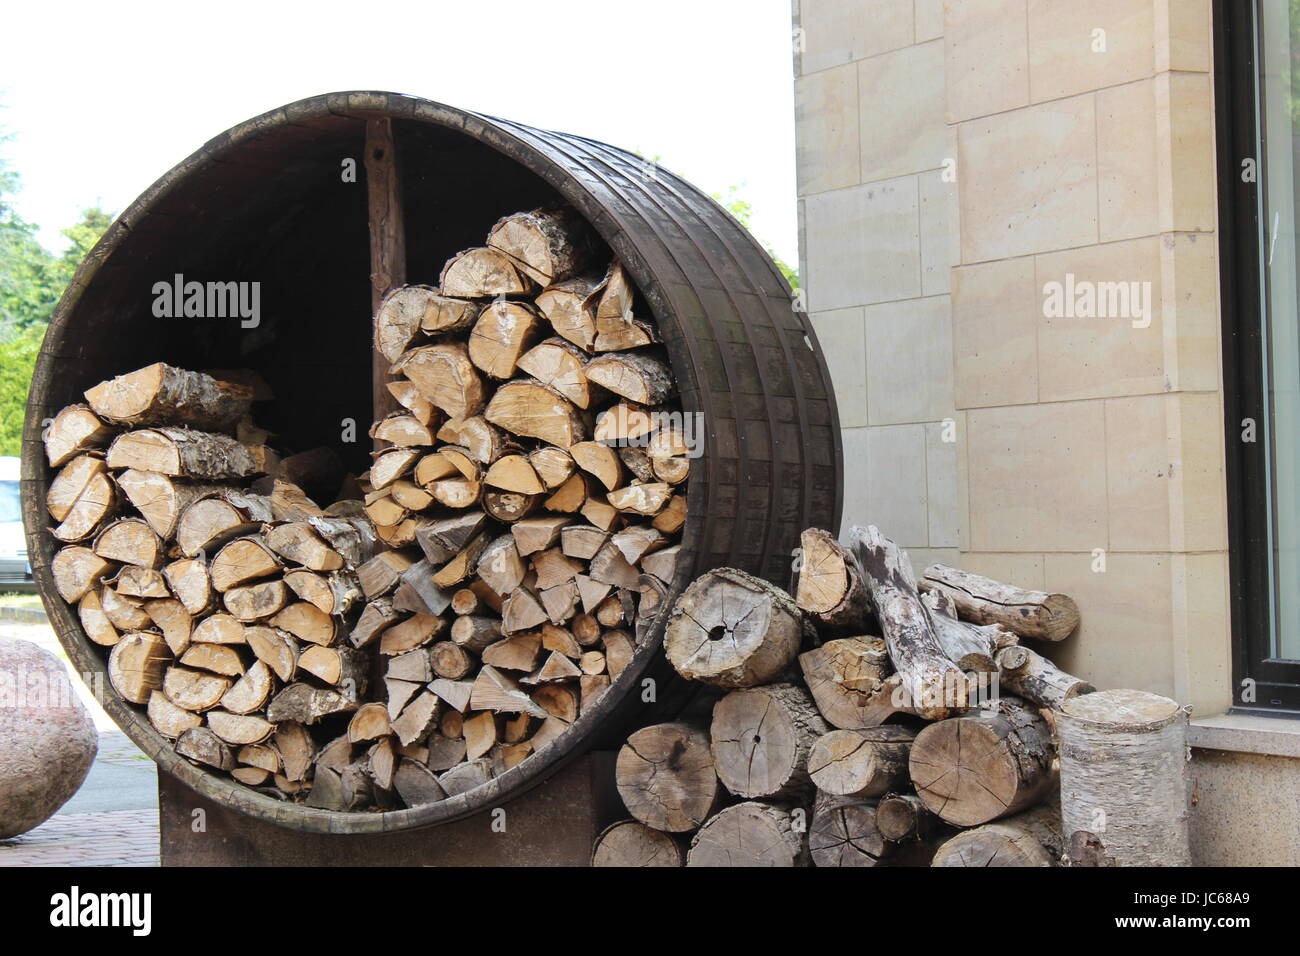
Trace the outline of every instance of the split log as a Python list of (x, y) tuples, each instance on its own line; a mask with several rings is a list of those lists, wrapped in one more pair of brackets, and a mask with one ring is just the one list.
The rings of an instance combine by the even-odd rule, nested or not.
[(1021, 814), (958, 833), (940, 846), (931, 865), (937, 867), (1046, 867), (1062, 865), (1066, 849), (1062, 831), (1059, 804), (1054, 800)]
[(163, 557), (163, 543), (146, 522), (141, 519), (125, 518), (116, 521), (106, 527), (96, 536), (93, 547), (94, 552), (109, 561), (153, 569), (161, 565)]
[(749, 687), (777, 679), (793, 662), (804, 633), (803, 614), (785, 592), (768, 583), (736, 569), (721, 568), (706, 573), (691, 584), (678, 600), (666, 629), (665, 650), (668, 658), (681, 676), (722, 687)]
[(810, 862), (806, 833), (796, 826), (788, 810), (758, 802), (745, 802), (728, 807), (706, 822), (692, 840), (687, 860), (687, 867), (785, 867), (808, 866)]
[(161, 427), (126, 432), (114, 439), (107, 452), (107, 464), (110, 469), (133, 469), (158, 473), (168, 476), (212, 480), (243, 478), (261, 471), (257, 460), (247, 447), (227, 435), (172, 427)]
[(1187, 752), (1188, 711), (1170, 699), (1142, 691), (1122, 689), (1079, 695), (1065, 701), (1055, 719), (1060, 745), (1062, 825), (1073, 865), (1191, 866), (1189, 843), (1190, 794)]
[(1052, 641), (1063, 640), (1073, 632), (1079, 621), (1078, 606), (1068, 595), (1026, 589), (1004, 584), (976, 574), (937, 564), (926, 569), (919, 584), (923, 590), (940, 590), (953, 600), (960, 618), (979, 624), (1001, 624), (1018, 635)]
[(821, 792), (837, 796), (868, 798), (881, 796), (893, 789), (906, 786), (909, 781), (908, 758), (915, 733), (907, 728), (892, 726), (881, 726), (873, 729), (855, 730), (837, 730), (824, 734), (814, 742), (808, 760), (808, 768), (812, 781)]
[(944, 653), (934, 633), (928, 610), (920, 598), (908, 556), (874, 527), (863, 528), (855, 526), (850, 532), (855, 554), (882, 628), (892, 663), (917, 712), (926, 719), (938, 720), (967, 710), (969, 693), (964, 674)]
[(102, 449), (117, 431), (100, 420), (87, 405), (70, 405), (61, 410), (44, 429), (44, 440), (48, 463), (51, 468), (58, 468), (82, 453)]
[(593, 848), (591, 863), (592, 867), (682, 867), (685, 862), (685, 853), (679, 841), (668, 834), (654, 829), (634, 820), (622, 820), (608, 826), (597, 836)]
[(595, 316), (598, 299), (597, 293), (603, 284), (599, 275), (584, 275), (573, 277), (550, 285), (536, 298), (536, 305), (549, 322), (557, 334), (588, 352), (593, 350), (597, 333)]
[(181, 514), (193, 503), (203, 497), (216, 493), (220, 486), (208, 483), (191, 483), (178, 480), (165, 475), (129, 469), (117, 475), (115, 481), (132, 505), (144, 518), (155, 532), (163, 539), (169, 539), (175, 536)]
[(491, 378), (502, 380), (511, 378), (521, 357), (537, 337), (540, 326), (539, 317), (532, 307), (523, 303), (498, 300), (486, 306), (480, 314), (468, 338), (468, 354), (474, 365)]
[(162, 635), (150, 632), (136, 632), (125, 635), (111, 650), (108, 662), (108, 674), (111, 685), (123, 699), (136, 704), (146, 704), (152, 692), (161, 688), (165, 669), (172, 658)]
[(722, 795), (707, 732), (688, 723), (666, 723), (647, 727), (633, 733), (618, 753), (615, 771), (616, 786), (625, 806), (637, 820), (657, 830), (680, 833), (697, 829), (714, 813)]
[(234, 756), (229, 746), (207, 727), (196, 727), (183, 732), (176, 741), (175, 749), (178, 754), (192, 761), (220, 770), (229, 772), (235, 768)]
[(996, 661), (1002, 685), (1015, 694), (1039, 706), (1060, 711), (1068, 700), (1081, 695), (1096, 692), (1094, 686), (1059, 669), (1052, 662), (1026, 647), (1017, 645), (1005, 648), (998, 653)]
[(478, 247), (465, 250), (452, 257), (443, 268), (439, 281), (439, 287), (445, 295), (458, 298), (475, 299), (531, 292), (532, 282), (518, 270), (509, 257), (499, 250), (488, 247)]
[(947, 822), (964, 827), (975, 826), (1028, 809), (1042, 800), (1056, 783), (1053, 764), (1056, 755), (1050, 729), (1037, 711), (1015, 697), (1003, 696), (992, 713), (952, 718), (925, 727), (913, 742), (908, 766), (917, 794), (931, 810)]
[(264, 709), (274, 689), (274, 681), (270, 670), (263, 661), (258, 660), (220, 697), (220, 704), (226, 711), (236, 714), (250, 714)]
[(482, 410), (485, 399), (485, 386), (477, 369), (470, 360), (466, 347), (458, 343), (446, 343), (415, 348), (401, 356), (391, 369), (394, 374), (402, 374), (414, 384), (421, 396), (445, 413), (450, 419), (462, 419), (476, 415)]
[(269, 500), (259, 495), (245, 494), (232, 489), (218, 495), (211, 495), (194, 501), (183, 510), (177, 522), (175, 540), (184, 555), (191, 558), (215, 549), (231, 539), (257, 532), (264, 523), (274, 520)]
[(215, 708), (232, 686), (230, 678), (178, 666), (167, 667), (162, 686), (163, 692), (172, 703), (188, 711), (201, 712)]
[(286, 721), (293, 721), (305, 725), (314, 724), (331, 715), (352, 712), (358, 707), (357, 701), (335, 690), (316, 687), (298, 682), (287, 685), (272, 701), (266, 711), (267, 719), (276, 724)]
[(765, 798), (784, 801), (801, 800), (811, 794), (809, 757), (818, 738), (829, 730), (803, 687), (789, 682), (733, 691), (715, 705), (710, 729), (711, 749), (716, 774), (728, 791), (741, 798)]
[(830, 633), (864, 634), (867, 628), (870, 610), (867, 591), (853, 556), (835, 540), (831, 533), (817, 529), (808, 529), (801, 534), (797, 589), (794, 596), (797, 605)]
[(446, 798), (446, 793), (435, 774), (428, 767), (407, 758), (402, 758), (392, 778), (393, 787), (407, 807), (411, 808), (434, 803)]
[(674, 392), (675, 381), (669, 367), (656, 359), (639, 352), (612, 352), (598, 356), (584, 367), (587, 378), (612, 393), (642, 405), (657, 405), (668, 399)]
[(598, 399), (604, 395), (604, 391), (588, 381), (584, 367), (590, 356), (571, 342), (559, 337), (552, 337), (539, 343), (518, 358), (518, 367), (533, 378), (567, 398), (580, 409), (587, 409)]
[(255, 392), (247, 385), (221, 381), (201, 372), (180, 369), (159, 362), (146, 367), (99, 384), (86, 391), (85, 396), (95, 414), (105, 421), (124, 426), (178, 425), (202, 431), (231, 431), (238, 421), (249, 413)]
[(854, 637), (833, 640), (800, 655), (799, 660), (805, 682), (823, 716), (832, 726), (842, 729), (863, 729), (878, 725), (889, 713), (882, 713), (877, 703), (884, 682), (893, 671), (883, 639)]
[(566, 450), (587, 437), (587, 427), (578, 408), (561, 394), (538, 382), (510, 381), (499, 387), (493, 395), (484, 412), (485, 419), (516, 435), (536, 438)]
[(298, 660), (298, 646), (291, 636), (277, 628), (265, 626), (252, 626), (245, 630), (246, 641), (258, 660), (263, 661), (270, 670), (283, 682), (292, 681), (296, 675)]
[(180, 707), (170, 701), (162, 690), (153, 690), (150, 695), (147, 707), (147, 715), (152, 726), (166, 738), (174, 740), (186, 731), (201, 726), (203, 722), (203, 716)]
[(516, 268), (538, 285), (546, 287), (569, 278), (582, 270), (590, 261), (596, 242), (590, 226), (577, 212), (567, 205), (557, 205), (511, 215), (498, 221), (487, 237), (487, 245), (502, 252)]

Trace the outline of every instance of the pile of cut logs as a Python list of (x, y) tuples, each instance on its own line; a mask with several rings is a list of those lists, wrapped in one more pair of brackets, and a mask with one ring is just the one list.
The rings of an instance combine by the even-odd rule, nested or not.
[(673, 578), (692, 451), (673, 411), (674, 380), (634, 287), (579, 217), (564, 207), (506, 216), (481, 246), (449, 260), (436, 287), (405, 286), (386, 296), (375, 319), (375, 347), (392, 366), (386, 388), (401, 408), (374, 422), (372, 466), (358, 478), (343, 475), (337, 454), (323, 448), (281, 459), (266, 446), (272, 436), (252, 424), (252, 405), (271, 396), (254, 373), (187, 371), (159, 363), (99, 384), (48, 424), (45, 449), (55, 475), (46, 500), (60, 549), (51, 566), (59, 595), (76, 606), (87, 637), (108, 649), (111, 685), (187, 758), (273, 796), (337, 811), (413, 807), (472, 789), (551, 743), (601, 695), (632, 658)]
[(1052, 713), (1094, 687), (1062, 671), (1020, 639), (1051, 642), (1067, 638), (1079, 622), (1078, 608), (1068, 596), (1017, 588), (949, 567), (933, 565), (917, 580), (906, 554), (874, 527), (852, 529), (850, 552), (825, 531), (810, 528), (801, 537), (794, 594), (732, 568), (709, 571), (682, 592), (664, 636), (667, 656), (681, 676), (716, 687), (696, 716), (635, 731), (617, 756), (615, 783), (631, 818), (609, 826), (595, 842), (593, 865), (713, 866), (1058, 865), (1067, 855), (1060, 824)]

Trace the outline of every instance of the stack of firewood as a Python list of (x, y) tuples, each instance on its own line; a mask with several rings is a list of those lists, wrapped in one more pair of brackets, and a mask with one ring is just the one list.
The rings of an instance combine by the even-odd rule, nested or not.
[(906, 554), (871, 526), (851, 530), (852, 552), (821, 529), (802, 534), (794, 597), (770, 583), (725, 567), (704, 574), (682, 592), (664, 637), (667, 656), (680, 674), (718, 689), (699, 718), (651, 726), (633, 733), (617, 757), (616, 786), (632, 819), (618, 822), (599, 835), (593, 854), (594, 865), (682, 865), (703, 866), (1054, 865), (1063, 858), (1052, 713), (1067, 701), (1095, 688), (1061, 670), (1020, 640), (1059, 641), (1071, 634), (1080, 619), (1075, 602), (1064, 595), (1021, 589), (945, 566), (933, 565), (917, 580)]
[(376, 318), (376, 348), (392, 365), (387, 390), (402, 407), (372, 424), (377, 448), (368, 472), (346, 480), (336, 454), (320, 449), (281, 459), (266, 446), (271, 436), (251, 423), (252, 404), (271, 396), (252, 373), (187, 371), (158, 363), (98, 385), (49, 423), (45, 448), (55, 475), (46, 501), (60, 549), (51, 566), (60, 596), (76, 605), (87, 637), (108, 649), (111, 685), (187, 758), (271, 795), (337, 811), (417, 806), (474, 788), (549, 744), (604, 692), (631, 659), (673, 577), (692, 449), (673, 412), (673, 377), (631, 282), (571, 209), (555, 208), (508, 216), (493, 228), (486, 244), (448, 261), (437, 288), (408, 285), (387, 296)]

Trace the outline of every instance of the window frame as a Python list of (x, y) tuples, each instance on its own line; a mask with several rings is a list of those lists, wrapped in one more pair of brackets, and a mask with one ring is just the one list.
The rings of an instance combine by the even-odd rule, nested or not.
[[(1272, 657), (1271, 594), (1275, 584), (1269, 572), (1269, 508), (1257, 506), (1271, 493), (1266, 429), (1268, 411), (1263, 354), (1261, 264), (1262, 235), (1258, 213), (1263, 161), (1260, 146), (1257, 48), (1257, 0), (1214, 0), (1214, 73), (1219, 222), (1223, 380), (1233, 686), (1233, 711), (1278, 716), (1300, 716), (1300, 662)], [(1243, 181), (1243, 160), (1255, 159), (1255, 182)], [(1255, 442), (1243, 441), (1246, 418), (1255, 421)], [(1254, 699), (1242, 699), (1250, 691)]]

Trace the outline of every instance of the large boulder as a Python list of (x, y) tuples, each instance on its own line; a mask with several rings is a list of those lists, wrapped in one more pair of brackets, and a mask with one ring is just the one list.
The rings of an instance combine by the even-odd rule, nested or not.
[(87, 775), (97, 751), (97, 733), (89, 713), (77, 695), (61, 662), (47, 651), (27, 641), (0, 638), (0, 838), (8, 838), (26, 832), (48, 819), (76, 792)]

